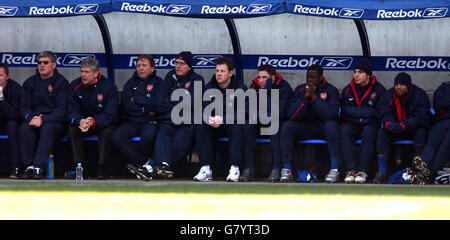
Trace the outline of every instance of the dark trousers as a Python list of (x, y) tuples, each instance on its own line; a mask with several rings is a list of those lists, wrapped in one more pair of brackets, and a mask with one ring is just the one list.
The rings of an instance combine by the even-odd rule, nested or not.
[(85, 160), (85, 156), (83, 142), (83, 137), (94, 135), (98, 135), (98, 145), (99, 157), (98, 161), (99, 165), (106, 165), (108, 159), (108, 155), (110, 151), (111, 139), (112, 132), (113, 132), (116, 126), (112, 125), (102, 129), (93, 130), (91, 129), (86, 132), (82, 132), (78, 127), (73, 126), (69, 126), (68, 133), (71, 145), (75, 164), (79, 163), (83, 163)]
[(293, 162), (295, 159), (296, 147), (296, 143), (298, 140), (315, 139), (325, 139), (328, 143), (328, 147), (331, 158), (339, 158), (339, 129), (337, 121), (326, 121), (324, 124), (318, 121), (310, 122), (306, 122), (293, 121), (289, 120), (284, 122), (281, 128), (281, 138), (280, 142), (281, 148), (281, 162)]
[(48, 161), (49, 156), (52, 152), (55, 144), (60, 139), (66, 134), (66, 125), (61, 122), (50, 122), (44, 123), (41, 127), (37, 128), (29, 126), (28, 121), (21, 124), (19, 130), (20, 148), (22, 163), (26, 166), (30, 166), (32, 165), (37, 168), (46, 169)]
[[(154, 144), (158, 128), (158, 124), (155, 122), (151, 122), (143, 124), (136, 124), (127, 122), (122, 124), (118, 126), (112, 134), (111, 139), (113, 143), (128, 160), (132, 164), (136, 166), (140, 166), (144, 164), (151, 156), (153, 152)], [(141, 138), (141, 142), (132, 142), (131, 139), (138, 136)]]
[(425, 145), (422, 157), (427, 163), (431, 171), (436, 175), (438, 171), (442, 170), (446, 163), (450, 161), (450, 119), (446, 119), (438, 122), (434, 124), (430, 131), (428, 138), (427, 144)]
[(383, 154), (387, 155), (389, 153), (392, 142), (398, 140), (412, 139), (414, 147), (414, 151), (416, 155), (422, 154), (426, 142), (427, 136), (427, 132), (425, 128), (421, 127), (412, 131), (402, 132), (399, 134), (395, 134), (385, 130), (387, 129), (379, 128), (377, 135), (377, 154)]
[(254, 167), (255, 156), (254, 155), (256, 145), (255, 140), (256, 137), (267, 138), (271, 139), (272, 160), (273, 169), (281, 169), (281, 156), (280, 141), (281, 129), (274, 135), (264, 136), (260, 136), (259, 132), (261, 125), (253, 124), (243, 124), (244, 136), (244, 167), (247, 168), (253, 169)]
[(20, 163), (19, 142), (19, 128), (20, 124), (18, 121), (14, 120), (9, 120), (9, 121), (2, 123), (0, 123), (0, 131), (1, 133), (5, 133), (8, 135), (9, 149), (10, 159), (12, 170), (13, 170), (20, 167)]
[[(351, 125), (344, 125), (340, 127), (341, 150), (346, 171), (359, 171), (367, 173), (374, 156), (376, 145), (376, 130), (372, 126), (368, 125), (362, 126), (361, 128)], [(360, 152), (360, 156), (359, 167), (357, 164), (355, 158), (354, 141), (361, 138)]]
[(195, 138), (194, 131), (194, 125), (189, 125), (175, 126), (170, 123), (160, 123), (156, 139), (155, 146), (155, 163), (158, 165), (164, 162), (170, 165), (183, 158), (190, 153), (191, 153), (194, 147), (194, 142)]
[(211, 165), (214, 157), (214, 151), (215, 143), (217, 138), (227, 136), (229, 139), (228, 147), (229, 159), (230, 164), (238, 166), (242, 163), (243, 155), (244, 134), (243, 133), (242, 126), (238, 124), (228, 125), (222, 124), (219, 128), (214, 128), (206, 124), (196, 125), (196, 147), (201, 165)]

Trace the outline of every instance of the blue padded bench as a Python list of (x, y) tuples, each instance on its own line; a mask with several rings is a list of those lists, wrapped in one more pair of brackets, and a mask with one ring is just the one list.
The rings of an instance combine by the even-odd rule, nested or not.
[[(98, 141), (98, 136), (87, 136), (89, 137), (84, 137), (83, 140), (86, 141)], [(69, 140), (67, 135), (65, 136), (59, 140), (62, 142), (68, 142)], [(134, 137), (130, 140), (133, 141), (139, 141), (141, 140), (140, 137)]]
[[(303, 144), (327, 144), (327, 142), (326, 140), (316, 139), (310, 139), (306, 140), (300, 140), (296, 143)], [(398, 140), (400, 141), (395, 141), (391, 144), (400, 145), (404, 145), (413, 144), (412, 140)], [(269, 139), (259, 138), (255, 138), (255, 142), (258, 143), (269, 143), (272, 141)], [(223, 138), (219, 138), (215, 141), (220, 142), (228, 142), (230, 138), (224, 137)], [(353, 143), (357, 144), (361, 144), (361, 140), (357, 140)]]

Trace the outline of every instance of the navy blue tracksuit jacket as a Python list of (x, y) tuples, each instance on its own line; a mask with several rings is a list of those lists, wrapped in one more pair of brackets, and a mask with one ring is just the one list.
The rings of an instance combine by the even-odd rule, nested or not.
[(339, 92), (336, 87), (327, 82), (323, 77), (323, 83), (315, 89), (316, 96), (312, 98), (305, 98), (305, 89), (306, 83), (299, 85), (294, 91), (287, 106), (286, 112), (286, 116), (288, 120), (284, 122), (281, 128), (281, 136), (280, 140), (281, 148), (281, 162), (290, 162), (294, 161), (296, 140), (312, 138), (323, 138), (327, 140), (331, 159), (339, 157), (339, 133), (338, 122), (339, 100)]
[[(159, 90), (161, 86), (162, 80), (159, 76), (156, 75), (156, 69), (152, 74), (144, 80), (140, 79), (136, 72), (132, 75), (134, 76), (128, 80), (124, 86), (121, 98), (120, 112), (121, 116), (125, 122), (129, 122), (137, 124), (141, 124), (150, 122), (157, 121), (158, 116), (148, 114), (151, 112), (160, 112), (159, 105)], [(133, 101), (130, 99), (133, 98)]]
[[(200, 87), (204, 85), (204, 80), (202, 76), (191, 70), (183, 77), (179, 79), (176, 75), (175, 70), (171, 70), (166, 76), (162, 84), (160, 95), (161, 93), (163, 100), (161, 104), (161, 112), (158, 118), (160, 124), (155, 144), (155, 161), (156, 165), (160, 165), (163, 162), (170, 165), (174, 162), (184, 157), (191, 152), (194, 146), (195, 137), (194, 124), (194, 83), (200, 83)], [(171, 101), (171, 95), (176, 90), (184, 90), (190, 94), (191, 108), (191, 124), (185, 123), (176, 125), (172, 122), (171, 117), (172, 108), (182, 101)]]
[(426, 161), (432, 173), (432, 179), (436, 176), (438, 171), (442, 170), (445, 165), (450, 161), (450, 82), (443, 82), (434, 92), (433, 97), (433, 108), (436, 113), (434, 119), (434, 123), (430, 131), (427, 142), (424, 148), (422, 159)]
[[(234, 95), (225, 93), (227, 89), (232, 89), (234, 90), (241, 89), (246, 92), (247, 88), (242, 82), (238, 81), (234, 75), (232, 76), (231, 81), (225, 89), (220, 88), (214, 74), (210, 81), (203, 89), (203, 93), (210, 89), (217, 89), (222, 93), (223, 105), (223, 114), (213, 112), (212, 115), (219, 115), (223, 117), (223, 123), (219, 128), (214, 128), (205, 123), (198, 125), (196, 125), (196, 147), (199, 155), (199, 159), (202, 166), (211, 164), (214, 156), (213, 157), (214, 144), (217, 137), (222, 137), (225, 135), (229, 137), (229, 158), (231, 165), (235, 165), (239, 166), (241, 164), (243, 157), (243, 152), (244, 136), (242, 126), (236, 123), (230, 124), (226, 124), (227, 118), (230, 118), (226, 114), (226, 109), (229, 108), (226, 101), (228, 99), (234, 98)], [(237, 122), (238, 109), (235, 103), (233, 107), (234, 122)], [(211, 102), (207, 101), (203, 101), (203, 110)], [(245, 109), (241, 112), (245, 113)]]
[(94, 124), (93, 129), (102, 129), (118, 122), (118, 111), (119, 105), (117, 88), (114, 83), (99, 74), (97, 79), (97, 83), (88, 86), (84, 86), (79, 78), (71, 82), (70, 86), (68, 104), (68, 108), (67, 121), (73, 126), (78, 126), (81, 119), (89, 117), (94, 118)]
[[(45, 169), (48, 157), (54, 147), (54, 143), (66, 134), (66, 126), (67, 96), (69, 89), (69, 82), (56, 69), (54, 75), (48, 79), (41, 79), (40, 74), (36, 70), (36, 74), (27, 79), (23, 84), (23, 90), (21, 100), (21, 113), (25, 121), (20, 127), (19, 132), (21, 159), (25, 166), (33, 166)], [(42, 127), (35, 128), (28, 125), (34, 116), (38, 116), (42, 113)]]
[[(250, 87), (250, 88), (255, 89), (259, 96), (260, 89), (267, 89), (267, 116), (271, 116), (271, 90), (275, 89), (279, 90), (279, 99), (278, 103), (279, 111), (279, 128), (281, 129), (282, 123), (285, 119), (285, 113), (286, 107), (292, 94), (292, 89), (290, 85), (280, 74), (276, 73), (274, 82), (268, 80), (263, 88), (260, 86), (257, 78), (254, 79)], [(244, 126), (245, 143), (244, 158), (245, 163), (245, 167), (252, 169), (254, 164), (254, 157), (255, 139), (258, 134), (258, 130), (260, 126), (259, 120), (257, 125), (251, 125), (249, 124)], [(273, 135), (269, 136), (271, 140), (272, 158), (272, 164), (274, 169), (280, 169), (281, 165), (280, 134), (280, 129), (279, 129), (277, 133)], [(257, 108), (256, 116), (249, 116), (250, 119), (259, 119), (259, 111), (262, 109)], [(253, 107), (259, 106), (259, 97), (258, 100), (258, 105)]]
[[(354, 79), (343, 89), (341, 99), (341, 121), (340, 134), (342, 154), (346, 171), (355, 171), (367, 173), (374, 155), (376, 144), (376, 131), (378, 127), (378, 115), (379, 101), (386, 89), (376, 79), (372, 74), (368, 85), (363, 87), (356, 84)], [(354, 153), (354, 139), (362, 139), (361, 146), (359, 166), (357, 164)]]
[(331, 120), (338, 120), (339, 102), (339, 92), (336, 87), (328, 83), (325, 78), (323, 84), (319, 86), (316, 90), (316, 97), (307, 99), (303, 98), (306, 92), (305, 88), (306, 84), (302, 84), (297, 87), (296, 88), (287, 106), (286, 113), (286, 117), (288, 120), (303, 121), (319, 121), (323, 122)]
[(0, 122), (6, 122), (10, 120), (14, 120), (18, 121), (21, 119), (20, 108), (20, 100), (22, 91), (22, 87), (15, 80), (9, 79), (4, 89), (3, 90), (4, 100), (0, 102)]
[(187, 75), (180, 79), (178, 79), (175, 73), (175, 70), (171, 70), (166, 76), (164, 80), (161, 85), (161, 89), (160, 93), (163, 98), (163, 102), (161, 108), (161, 112), (158, 119), (165, 122), (171, 120), (171, 111), (174, 106), (182, 101), (171, 101), (171, 96), (173, 92), (178, 89), (186, 90), (190, 93), (192, 110), (191, 113), (191, 122), (193, 125), (194, 113), (194, 82), (200, 82), (202, 87), (204, 84), (204, 78), (200, 75), (191, 70), (187, 74)]
[(36, 74), (27, 79), (23, 84), (23, 94), (21, 100), (21, 110), (22, 116), (26, 122), (30, 122), (33, 117), (43, 114), (42, 119), (43, 123), (48, 122), (64, 122), (65, 120), (67, 103), (67, 94), (69, 87), (68, 81), (56, 69), (53, 77), (44, 80), (40, 78), (38, 71), (36, 69)]
[(372, 76), (368, 85), (364, 87), (358, 86), (355, 82), (353, 78), (350, 84), (345, 87), (342, 91), (341, 102), (341, 111), (340, 116), (342, 124), (350, 124), (354, 125), (361, 126), (369, 124), (376, 129), (378, 126), (378, 117), (377, 108), (379, 107), (377, 104), (382, 95), (386, 91), (385, 87), (376, 80), (375, 76)]
[[(378, 131), (377, 142), (377, 154), (386, 154), (389, 152), (391, 142), (396, 139), (412, 139), (413, 141), (415, 154), (422, 154), (427, 138), (427, 130), (430, 126), (429, 112), (430, 110), (430, 102), (428, 97), (424, 90), (412, 84), (407, 95), (400, 99), (395, 93), (394, 88), (387, 90), (383, 95), (379, 102), (380, 110), (380, 123), (381, 127)], [(394, 128), (390, 123), (400, 124), (400, 126)]]
[(394, 88), (391, 88), (385, 92), (380, 100), (380, 118), (381, 128), (389, 130), (387, 126), (389, 122), (398, 123), (402, 124), (402, 131), (413, 131), (419, 127), (429, 128), (430, 124), (429, 114), (430, 108), (430, 102), (428, 97), (424, 90), (412, 84), (410, 90), (403, 99), (400, 99), (395, 95)]
[(15, 168), (19, 168), (20, 163), (19, 148), (19, 140), (18, 131), (21, 120), (20, 107), (20, 103), (22, 88), (15, 80), (9, 79), (3, 91), (4, 100), (0, 102), (0, 128), (2, 132), (6, 132), (8, 136), (9, 146), (9, 151), (11, 163), (11, 167), (14, 172)]

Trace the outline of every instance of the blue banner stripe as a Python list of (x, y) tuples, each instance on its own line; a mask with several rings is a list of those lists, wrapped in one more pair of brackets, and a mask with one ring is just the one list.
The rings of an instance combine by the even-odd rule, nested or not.
[[(281, 70), (306, 70), (311, 64), (320, 64), (326, 70), (353, 70), (355, 63), (363, 56), (327, 55), (243, 55), (243, 69), (257, 69), (258, 66), (264, 64), (270, 64)], [(446, 56), (439, 57), (419, 56), (378, 56), (370, 58), (372, 62), (374, 71), (450, 71), (450, 57)], [(90, 57), (94, 58), (98, 60), (102, 68), (106, 68), (106, 58), (104, 53), (56, 53), (58, 67), (65, 67), (69, 68), (74, 67), (78, 68), (83, 59)], [(11, 67), (36, 67), (38, 53), (8, 52), (4, 52), (0, 54), (0, 62), (5, 62)], [(221, 57), (227, 57), (233, 59), (233, 54), (195, 54), (193, 64), (194, 69), (213, 69), (215, 61)], [(114, 59), (115, 69), (135, 69), (135, 62), (140, 54), (115, 54)], [(157, 69), (173, 69), (176, 54), (152, 54)]]

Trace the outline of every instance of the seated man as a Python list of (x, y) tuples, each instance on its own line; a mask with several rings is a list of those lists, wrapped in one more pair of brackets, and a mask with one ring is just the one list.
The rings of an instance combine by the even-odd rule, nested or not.
[[(191, 52), (184, 51), (178, 54), (175, 61), (175, 69), (170, 71), (166, 76), (162, 84), (161, 93), (165, 100), (162, 107), (163, 109), (159, 117), (160, 124), (155, 145), (155, 162), (156, 166), (153, 175), (165, 178), (171, 178), (173, 175), (173, 171), (170, 165), (183, 158), (193, 150), (195, 137), (194, 129), (194, 123), (192, 120), (194, 117), (194, 83), (199, 82), (201, 87), (205, 84), (203, 77), (196, 73), (192, 67), (193, 59)], [(171, 112), (174, 106), (180, 103), (180, 101), (172, 101), (171, 96), (174, 91), (181, 89), (189, 92), (191, 99), (191, 123), (174, 124), (171, 118)]]
[[(152, 155), (155, 140), (158, 127), (157, 119), (158, 105), (158, 94), (162, 80), (156, 73), (154, 60), (150, 55), (144, 54), (139, 56), (136, 62), (136, 71), (130, 79), (125, 83), (121, 98), (120, 111), (120, 115), (123, 121), (112, 134), (111, 139), (113, 143), (123, 154), (128, 160), (127, 169), (139, 179), (149, 181), (153, 172), (151, 165), (144, 165)], [(138, 136), (142, 139), (139, 143), (132, 142), (131, 139)]]
[(9, 147), (9, 151), (10, 161), (12, 169), (11, 173), (9, 177), (15, 179), (20, 177), (19, 170), (20, 165), (19, 144), (19, 139), (18, 135), (20, 120), (20, 102), (22, 87), (15, 81), (9, 78), (9, 69), (7, 64), (0, 62), (0, 133), (5, 133), (8, 135)]
[(72, 148), (75, 166), (79, 163), (84, 163), (85, 158), (83, 144), (83, 137), (91, 135), (98, 135), (98, 147), (99, 151), (98, 170), (98, 179), (106, 179), (106, 167), (110, 146), (110, 137), (118, 121), (118, 111), (119, 101), (117, 88), (114, 83), (110, 81), (100, 74), (99, 69), (99, 63), (95, 59), (87, 58), (80, 64), (81, 77), (71, 82), (68, 103), (68, 109), (67, 120), (69, 124), (69, 136)]
[[(257, 76), (254, 80), (250, 88), (255, 89), (259, 95), (261, 89), (267, 89), (267, 116), (271, 116), (271, 90), (274, 89), (279, 90), (279, 100), (277, 103), (279, 110), (279, 116), (274, 116), (279, 118), (279, 126), (281, 126), (284, 119), (285, 121), (285, 110), (290, 97), (292, 93), (292, 89), (288, 82), (279, 74), (276, 71), (272, 65), (266, 64), (258, 67), (257, 72)], [(254, 177), (254, 172), (253, 165), (254, 159), (255, 137), (259, 134), (259, 129), (262, 125), (259, 118), (258, 119), (260, 109), (258, 107), (258, 112), (253, 117), (258, 120), (258, 124), (248, 124), (244, 125), (245, 144), (244, 157), (245, 168), (242, 172), (239, 180), (244, 182), (252, 180)], [(280, 177), (281, 162), (280, 161), (281, 154), (280, 143), (280, 130), (278, 130), (276, 134), (269, 136), (271, 140), (272, 160), (272, 170), (267, 180), (270, 182), (275, 182), (279, 181)]]
[(428, 140), (424, 148), (422, 156), (416, 156), (413, 160), (413, 164), (422, 174), (426, 178), (424, 179), (427, 183), (431, 183), (438, 175), (438, 171), (442, 171), (444, 167), (450, 160), (450, 82), (447, 81), (442, 83), (435, 91), (433, 95), (433, 108), (436, 113), (434, 125), (432, 127), (428, 136)]
[(293, 177), (291, 164), (294, 160), (296, 144), (297, 140), (310, 139), (326, 139), (328, 143), (328, 147), (331, 160), (331, 165), (329, 173), (325, 177), (326, 182), (333, 183), (338, 182), (339, 178), (338, 164), (339, 160), (339, 130), (338, 125), (339, 93), (336, 87), (327, 82), (323, 75), (323, 68), (317, 64), (313, 64), (308, 69), (306, 75), (306, 83), (300, 85), (295, 89), (286, 109), (286, 116), (288, 120), (284, 122), (281, 128), (281, 157), (282, 167), (280, 181), (285, 182), (293, 181)]
[(381, 127), (378, 131), (377, 138), (377, 153), (378, 171), (373, 181), (375, 183), (385, 183), (387, 179), (386, 168), (388, 155), (392, 142), (396, 140), (407, 139), (412, 139), (414, 144), (414, 151), (416, 155), (422, 154), (426, 142), (427, 130), (429, 126), (429, 119), (430, 103), (427, 95), (423, 89), (411, 83), (411, 76), (405, 72), (401, 72), (395, 78), (394, 83), (394, 87), (386, 91), (381, 98), (379, 104), (380, 111), (379, 113)]
[[(386, 89), (376, 79), (372, 72), (372, 64), (368, 59), (364, 58), (355, 64), (353, 78), (350, 83), (342, 90), (341, 105), (341, 124), (340, 128), (341, 146), (342, 154), (346, 171), (345, 183), (365, 183), (367, 178), (367, 174), (375, 152), (376, 140), (376, 132), (378, 128), (377, 105), (380, 98)], [(361, 139), (359, 164), (355, 161), (354, 144), (355, 139)]]
[[(239, 167), (243, 158), (243, 148), (244, 136), (242, 126), (236, 123), (238, 112), (237, 107), (227, 104), (227, 98), (234, 101), (235, 98), (234, 93), (226, 90), (234, 90), (241, 89), (244, 91), (248, 89), (245, 85), (237, 80), (234, 74), (234, 66), (231, 60), (227, 58), (221, 58), (216, 61), (215, 73), (208, 84), (205, 85), (204, 92), (212, 89), (220, 91), (221, 96), (210, 96), (210, 99), (217, 97), (222, 97), (223, 105), (223, 112), (212, 112), (212, 116), (206, 116), (203, 120), (203, 124), (196, 125), (196, 146), (200, 163), (202, 167), (198, 173), (194, 178), (195, 181), (213, 181), (211, 165), (214, 157), (213, 154), (214, 145), (218, 137), (229, 136), (229, 159), (231, 166), (226, 180), (230, 182), (238, 182), (240, 174)], [(234, 117), (233, 123), (227, 123), (227, 119), (230, 119)], [(204, 112), (207, 103), (204, 102)]]
[(21, 157), (23, 164), (27, 167), (21, 178), (28, 179), (42, 179), (44, 171), (47, 165), (49, 155), (53, 150), (54, 144), (66, 134), (66, 121), (65, 123), (67, 95), (69, 90), (69, 83), (64, 76), (59, 73), (56, 69), (56, 57), (52, 51), (43, 51), (38, 56), (38, 66), (37, 73), (26, 80), (23, 84), (23, 93), (21, 99), (21, 112), (25, 122), (21, 124), (19, 131), (20, 147)]

